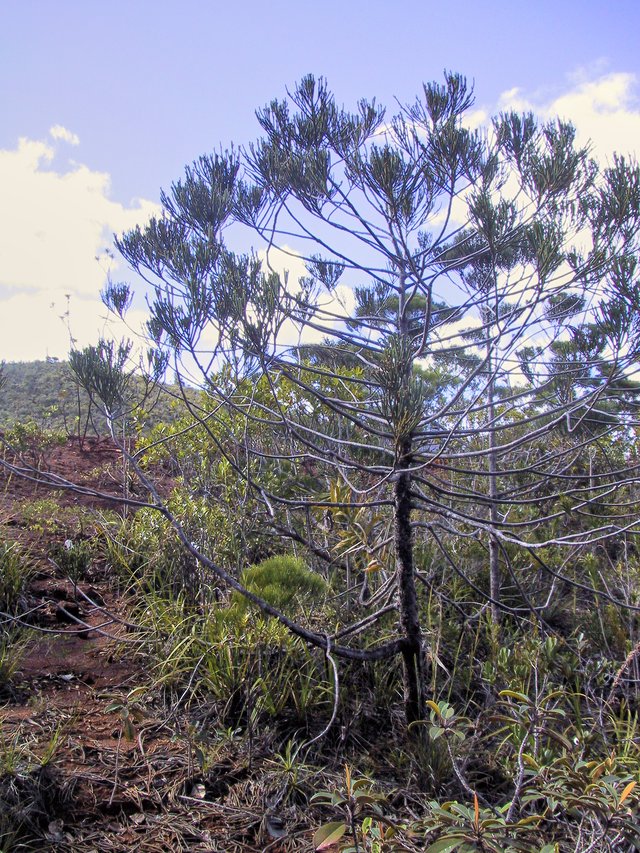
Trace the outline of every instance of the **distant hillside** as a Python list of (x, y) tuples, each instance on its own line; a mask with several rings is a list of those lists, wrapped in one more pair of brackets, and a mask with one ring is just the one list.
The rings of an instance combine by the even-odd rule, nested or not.
[[(79, 394), (67, 362), (58, 361), (6, 362), (3, 367), (5, 382), (0, 391), (0, 426), (5, 426), (16, 421), (34, 420), (40, 424), (74, 433), (79, 415), (84, 424), (88, 410), (88, 397), (82, 390)], [(171, 385), (153, 396), (153, 404), (147, 421), (150, 426), (158, 422), (170, 420), (175, 416), (171, 403), (173, 399)], [(104, 420), (95, 409), (92, 413), (94, 428), (89, 427), (89, 434), (107, 432)]]

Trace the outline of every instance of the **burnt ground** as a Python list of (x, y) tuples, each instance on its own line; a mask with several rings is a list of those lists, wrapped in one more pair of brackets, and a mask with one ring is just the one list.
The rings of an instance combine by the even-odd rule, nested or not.
[[(0, 469), (0, 542), (18, 543), (33, 569), (20, 609), (29, 625), (15, 672), (7, 684), (0, 679), (0, 850), (113, 851), (248, 851), (310, 849), (309, 834), (298, 827), (281, 841), (271, 833), (254, 786), (258, 785), (242, 754), (227, 755), (202, 778), (188, 720), (164, 704), (158, 691), (153, 691), (152, 674), (140, 645), (127, 625), (127, 599), (105, 564), (91, 564), (76, 587), (49, 557), (67, 540), (92, 536), (89, 510), (114, 506), (108, 502), (70, 492), (49, 490)], [(73, 441), (50, 451), (40, 465), (69, 479), (115, 495), (122, 493), (118, 451), (108, 440), (89, 440), (82, 449)]]

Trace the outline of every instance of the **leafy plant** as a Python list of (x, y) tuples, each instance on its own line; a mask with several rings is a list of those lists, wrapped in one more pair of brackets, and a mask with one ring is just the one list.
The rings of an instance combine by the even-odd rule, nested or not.
[(506, 817), (507, 807), (493, 808), (480, 808), (477, 795), (474, 795), (472, 807), (456, 802), (448, 802), (441, 805), (430, 803), (429, 815), (425, 823), (427, 828), (436, 827), (437, 839), (426, 847), (426, 853), (478, 853), (482, 851), (489, 853), (515, 853), (520, 850), (529, 853), (553, 853), (555, 845), (540, 846), (539, 835), (533, 832), (538, 826), (542, 819), (540, 815), (532, 815), (512, 823)]
[[(242, 570), (240, 579), (244, 587), (284, 612), (294, 613), (308, 606), (317, 605), (323, 601), (328, 592), (328, 585), (320, 575), (307, 568), (302, 559), (287, 555), (278, 555)], [(249, 606), (244, 596), (234, 592), (232, 599), (233, 606), (243, 611)]]
[(376, 832), (372, 823), (366, 822), (360, 828), (359, 823), (363, 817), (363, 811), (368, 808), (380, 814), (380, 806), (385, 800), (384, 796), (373, 791), (372, 780), (364, 778), (353, 779), (349, 766), (345, 765), (344, 787), (339, 791), (319, 791), (311, 797), (311, 803), (330, 806), (343, 813), (343, 819), (321, 825), (316, 831), (313, 838), (313, 843), (315, 851), (323, 851), (331, 848), (340, 842), (347, 832), (353, 842), (339, 848), (346, 853), (352, 853), (361, 849), (359, 838), (361, 829), (371, 838), (375, 838)]
[(90, 542), (86, 540), (77, 540), (67, 539), (63, 544), (55, 543), (51, 550), (51, 557), (64, 576), (69, 578), (75, 582), (83, 578), (90, 566), (93, 556), (93, 550)]
[(118, 712), (121, 719), (121, 728), (120, 737), (124, 736), (127, 741), (134, 741), (136, 734), (136, 724), (140, 722), (146, 715), (141, 704), (147, 693), (147, 688), (143, 687), (138, 687), (131, 690), (124, 696), (118, 695), (106, 697), (112, 699), (104, 710), (108, 713), (113, 712)]
[(44, 497), (23, 501), (20, 508), (24, 522), (28, 529), (37, 533), (73, 535), (78, 527), (78, 512), (71, 507), (62, 506), (55, 497)]
[(4, 432), (4, 440), (5, 446), (10, 448), (14, 452), (22, 456), (27, 460), (37, 469), (42, 468), (47, 462), (49, 453), (56, 447), (63, 445), (67, 438), (63, 431), (43, 426), (32, 419), (24, 421), (15, 421), (8, 425)]

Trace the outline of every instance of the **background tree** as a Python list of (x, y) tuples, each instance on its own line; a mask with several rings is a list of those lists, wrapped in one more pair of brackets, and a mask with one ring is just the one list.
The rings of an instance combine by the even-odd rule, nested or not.
[[(615, 500), (635, 471), (598, 470), (586, 488), (574, 460), (603, 430), (583, 434), (576, 427), (608, 416), (605, 433), (631, 425), (634, 416), (620, 404), (637, 350), (637, 330), (628, 295), (637, 300), (636, 252), (640, 204), (638, 168), (620, 159), (602, 173), (575, 142), (573, 127), (560, 121), (539, 125), (532, 116), (499, 115), (488, 134), (469, 131), (464, 118), (473, 98), (463, 78), (447, 73), (443, 84), (426, 84), (420, 97), (388, 120), (376, 102), (361, 101), (353, 113), (338, 107), (324, 80), (306, 77), (287, 97), (257, 112), (264, 136), (245, 150), (200, 157), (162, 197), (163, 215), (116, 241), (124, 257), (151, 285), (149, 333), (156, 346), (171, 355), (178, 375), (199, 373), (210, 402), (201, 408), (185, 400), (219, 455), (241, 479), (276, 535), (307, 546), (312, 557), (334, 567), (345, 553), (367, 555), (367, 615), (329, 635), (300, 625), (242, 587), (236, 576), (202, 554), (179, 529), (183, 542), (207, 567), (307, 641), (343, 657), (366, 659), (402, 655), (407, 722), (424, 717), (426, 659), (417, 583), (429, 584), (429, 566), (416, 559), (426, 544), (488, 601), (494, 616), (539, 607), (532, 599), (519, 606), (502, 601), (499, 559), (513, 576), (509, 552), (518, 547), (536, 556), (536, 565), (553, 571), (554, 560), (565, 565), (566, 551), (637, 529), (637, 507), (620, 507)], [(488, 542), (489, 583), (485, 586), (466, 576), (450, 543), (475, 540)], [(563, 347), (585, 348), (600, 333), (599, 348), (582, 356), (585, 373), (574, 373), (571, 393), (558, 394), (559, 354)], [(296, 282), (273, 265), (276, 248), (307, 268)], [(378, 622), (386, 627), (381, 642), (362, 648), (346, 640)], [(605, 523), (574, 526), (575, 514), (594, 504), (606, 508)], [(256, 241), (248, 255), (234, 252), (245, 231)], [(547, 436), (566, 429), (563, 447), (546, 446)], [(104, 298), (116, 311), (124, 295), (111, 289)], [(391, 605), (397, 610), (397, 626), (389, 636), (386, 621)], [(343, 542), (331, 545), (328, 528), (338, 528)], [(547, 522), (560, 520), (551, 536)]]

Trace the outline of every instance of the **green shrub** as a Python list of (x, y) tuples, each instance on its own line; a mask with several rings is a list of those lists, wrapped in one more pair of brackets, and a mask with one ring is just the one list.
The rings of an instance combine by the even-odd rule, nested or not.
[(66, 441), (66, 434), (62, 431), (41, 426), (32, 419), (25, 421), (15, 421), (8, 425), (4, 433), (6, 443), (25, 458), (28, 462), (37, 468), (43, 466), (51, 451), (57, 447), (64, 445)]
[(74, 541), (68, 538), (64, 544), (59, 543), (55, 543), (51, 550), (51, 557), (62, 573), (67, 577), (75, 581), (83, 579), (91, 565), (92, 557), (92, 546), (87, 540), (80, 540)]
[[(142, 509), (128, 519), (109, 517), (100, 524), (101, 537), (110, 564), (125, 581), (141, 582), (143, 587), (173, 598), (184, 592), (193, 605), (207, 606), (220, 599), (219, 585), (212, 573), (198, 564), (197, 560), (185, 549), (168, 521), (154, 510)], [(201, 497), (190, 497), (182, 489), (176, 489), (168, 500), (169, 509), (179, 522), (184, 533), (199, 550), (230, 573), (236, 574), (238, 566), (245, 563), (241, 528), (225, 507)]]
[(75, 530), (78, 526), (78, 512), (76, 508), (62, 506), (54, 495), (25, 501), (20, 505), (20, 510), (24, 524), (30, 530), (36, 533), (68, 536), (75, 535)]
[[(267, 559), (260, 563), (247, 568), (241, 573), (240, 582), (249, 590), (285, 613), (293, 613), (307, 606), (322, 603), (328, 591), (328, 584), (319, 574), (307, 568), (303, 560), (289, 555), (279, 555)], [(240, 609), (246, 609), (250, 604), (240, 593), (234, 592), (232, 599), (233, 606)]]

